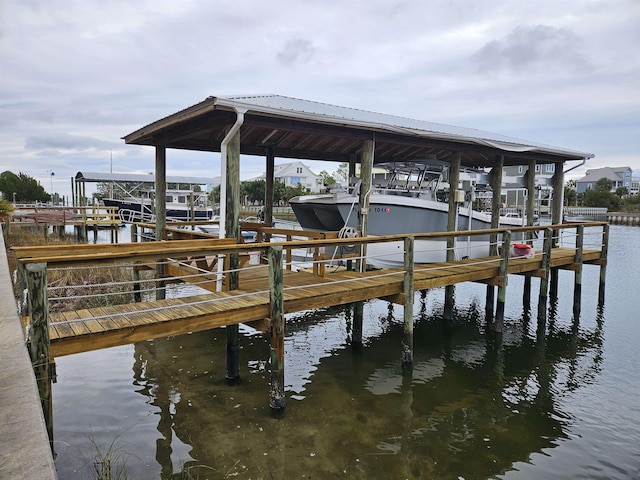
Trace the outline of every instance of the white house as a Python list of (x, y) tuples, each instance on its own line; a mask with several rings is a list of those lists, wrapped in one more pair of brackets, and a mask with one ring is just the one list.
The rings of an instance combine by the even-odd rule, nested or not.
[[(323, 180), (321, 176), (315, 174), (305, 165), (300, 161), (294, 161), (296, 162), (278, 164), (274, 165), (274, 174), (275, 180), (280, 182), (287, 186), (294, 187), (300, 184), (310, 192), (315, 193), (320, 192), (323, 187)], [(250, 180), (266, 180), (266, 172), (259, 176)]]

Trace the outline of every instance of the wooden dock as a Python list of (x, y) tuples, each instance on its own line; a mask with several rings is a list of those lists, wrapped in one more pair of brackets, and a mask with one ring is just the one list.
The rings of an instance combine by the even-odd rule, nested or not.
[[(153, 338), (177, 335), (240, 323), (258, 322), (252, 325), (264, 331), (268, 328), (269, 300), (269, 287), (267, 274), (257, 275), (248, 270), (240, 273), (241, 289), (200, 295), (50, 314), (50, 330), (51, 352), (54, 357), (142, 341)], [(320, 277), (308, 272), (285, 272), (284, 314), (377, 298), (383, 298), (403, 305), (403, 269), (390, 269), (381, 271), (356, 272), (343, 270)], [(499, 286), (503, 282), (499, 275), (501, 257), (489, 257), (482, 259), (420, 265), (414, 271), (414, 290), (423, 290), (472, 281)], [(508, 274), (541, 275), (541, 258), (513, 259), (508, 266)], [(574, 269), (574, 249), (558, 248), (552, 252), (551, 264), (553, 268)], [(583, 251), (583, 263), (598, 264), (602, 253), (598, 250)]]
[[(200, 295), (54, 313), (50, 313), (49, 332), (52, 356), (66, 355), (161, 337), (250, 322), (263, 331), (269, 330), (270, 300), (269, 265), (250, 265), (239, 270), (238, 289), (216, 292), (216, 274), (213, 270), (205, 278), (211, 281), (200, 286), (211, 291)], [(172, 278), (182, 275), (185, 282), (191, 281), (193, 272), (202, 270), (191, 265), (191, 258), (224, 254), (246, 254), (253, 250), (266, 250), (271, 244), (254, 244), (236, 245), (234, 240), (211, 239), (207, 240), (181, 240), (133, 244), (48, 247), (24, 247), (15, 249), (21, 263), (47, 263), (51, 265), (74, 265), (85, 263), (156, 260), (161, 257), (170, 259), (165, 274)], [(383, 298), (398, 304), (406, 305), (405, 269), (389, 269), (358, 272), (341, 268), (334, 272), (328, 268), (326, 274), (320, 275), (307, 271), (283, 270), (283, 314), (342, 304), (347, 304), (375, 298)], [(411, 291), (449, 286), (464, 282), (477, 282), (499, 287), (506, 287), (505, 275), (501, 274), (501, 267), (505, 262), (504, 256), (489, 257), (431, 264), (414, 265)], [(541, 251), (533, 258), (511, 258), (506, 264), (506, 275), (515, 274), (546, 278), (548, 267), (580, 271), (582, 265), (576, 263), (576, 248), (552, 248), (548, 266), (544, 265), (544, 256)], [(602, 250), (581, 250), (581, 263), (603, 265), (605, 261)], [(328, 242), (341, 242), (333, 239), (302, 242), (284, 242), (285, 248), (302, 247), (322, 248)]]

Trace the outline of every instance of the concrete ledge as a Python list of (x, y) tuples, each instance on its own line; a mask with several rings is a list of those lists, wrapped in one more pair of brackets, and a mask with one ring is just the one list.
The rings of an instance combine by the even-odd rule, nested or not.
[(57, 476), (45, 424), (34, 374), (25, 344), (20, 321), (18, 316), (12, 288), (12, 282), (7, 260), (4, 238), (0, 233), (0, 462), (0, 478), (5, 479), (23, 478), (28, 479), (56, 480)]

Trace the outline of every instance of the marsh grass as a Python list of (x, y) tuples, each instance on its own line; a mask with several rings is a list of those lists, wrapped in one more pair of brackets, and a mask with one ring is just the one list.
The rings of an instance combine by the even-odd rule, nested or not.
[[(107, 306), (134, 302), (133, 283), (124, 283), (133, 280), (133, 270), (132, 266), (114, 265), (106, 267), (91, 267), (79, 269), (48, 269), (47, 278), (49, 289), (50, 312), (54, 312)], [(22, 228), (14, 228), (8, 236), (6, 244), (8, 251), (9, 267), (12, 272), (16, 270), (16, 258), (9, 248), (19, 246), (72, 245), (79, 244), (73, 236), (65, 236), (51, 235), (45, 238), (41, 233)], [(151, 288), (153, 272), (142, 270), (140, 274), (140, 289)]]
[[(48, 275), (48, 285), (51, 289), (49, 293), (50, 311), (57, 311), (74, 310), (128, 303), (132, 303), (134, 299), (133, 287), (132, 283), (123, 283), (131, 280), (133, 276), (133, 269), (129, 266), (111, 266), (106, 268), (95, 267), (78, 270), (49, 270)], [(144, 282), (141, 280), (141, 288), (144, 288)]]

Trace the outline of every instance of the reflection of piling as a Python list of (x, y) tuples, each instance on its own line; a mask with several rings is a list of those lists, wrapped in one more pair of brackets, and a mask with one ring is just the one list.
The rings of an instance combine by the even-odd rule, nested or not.
[[(239, 365), (240, 361), (239, 357), (240, 353), (239, 338), (239, 324), (234, 324), (226, 326), (226, 382), (230, 385), (235, 385), (240, 382)], [(227, 272), (227, 289), (231, 291), (239, 289), (239, 257), (237, 253), (233, 253), (225, 256), (224, 268)]]
[(609, 224), (603, 226), (602, 242), (601, 249), (600, 267), (599, 288), (598, 302), (599, 306), (604, 305), (605, 297), (605, 293), (606, 267), (608, 250), (609, 234)]
[(537, 316), (538, 324), (543, 326), (546, 321), (546, 313), (549, 283), (550, 266), (553, 229), (547, 228), (544, 232), (543, 252), (541, 262), (541, 267), (543, 271), (543, 275), (540, 280), (539, 296), (538, 301), (538, 309)]
[(493, 328), (494, 332), (498, 333), (502, 333), (503, 329), (505, 304), (506, 300), (506, 293), (508, 268), (511, 234), (510, 230), (503, 233), (503, 240), (501, 256), (501, 261), (499, 269), (500, 284), (498, 290), (498, 295), (495, 320), (494, 319)]
[(353, 321), (352, 344), (352, 348), (358, 349), (362, 347), (363, 321), (364, 301), (353, 302)]
[(284, 366), (284, 357), (285, 353), (284, 340), (285, 333), (284, 308), (282, 254), (282, 246), (273, 246), (268, 249), (268, 256), (270, 269), (269, 274), (270, 297), (269, 310), (271, 337), (270, 355), (271, 369), (271, 377), (269, 397), (269, 405), (273, 414), (279, 414), (283, 412), (285, 405)]
[(574, 264), (575, 271), (574, 280), (573, 310), (574, 317), (578, 318), (580, 313), (581, 307), (582, 270), (583, 250), (584, 226), (580, 224), (577, 228), (576, 249)]

